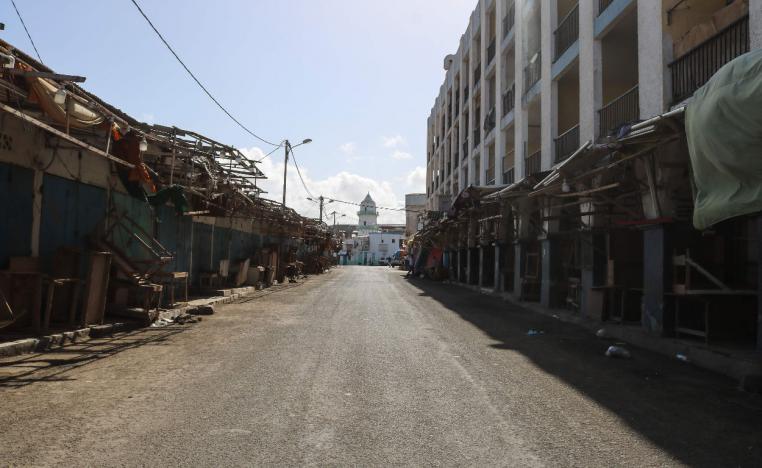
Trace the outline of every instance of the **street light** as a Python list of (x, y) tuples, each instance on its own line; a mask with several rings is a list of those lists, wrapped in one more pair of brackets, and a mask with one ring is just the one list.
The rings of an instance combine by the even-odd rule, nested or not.
[(292, 147), (288, 140), (284, 140), (285, 153), (284, 164), (284, 173), (283, 188), (282, 201), (283, 209), (285, 212), (286, 206), (286, 182), (288, 161), (289, 153), (290, 149), (306, 144), (311, 143), (313, 139), (307, 138), (300, 143)]

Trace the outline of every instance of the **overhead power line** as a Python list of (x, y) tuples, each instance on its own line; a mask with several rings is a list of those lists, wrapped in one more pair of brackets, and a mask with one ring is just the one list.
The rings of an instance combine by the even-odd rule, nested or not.
[(18, 17), (28, 37), (40, 63), (44, 63), (42, 59), (35, 43), (33, 40), (31, 35), (16, 5), (14, 0), (11, 0), (12, 5), (17, 14)]
[(315, 198), (313, 194), (310, 191), (305, 182), (303, 178), (299, 167), (295, 157), (295, 153), (293, 149), (294, 148), (289, 147), (291, 156), (301, 182), (304, 188), (307, 193), (311, 198)]
[(272, 146), (279, 147), (280, 145), (267, 140), (259, 136), (243, 124), (226, 109), (211, 93), (201, 82), (182, 60), (179, 56), (149, 18), (137, 2), (136, 0), (130, 0), (156, 34), (176, 59), (195, 82), (216, 105), (234, 122), (245, 131), (257, 139)]

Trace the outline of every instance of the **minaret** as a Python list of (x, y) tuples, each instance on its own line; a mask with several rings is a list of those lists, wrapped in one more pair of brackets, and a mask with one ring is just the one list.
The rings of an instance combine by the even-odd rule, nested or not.
[(368, 193), (360, 205), (360, 209), (357, 214), (359, 219), (358, 226), (358, 236), (365, 236), (372, 232), (377, 232), (378, 228), (377, 223), (378, 215), (375, 202)]

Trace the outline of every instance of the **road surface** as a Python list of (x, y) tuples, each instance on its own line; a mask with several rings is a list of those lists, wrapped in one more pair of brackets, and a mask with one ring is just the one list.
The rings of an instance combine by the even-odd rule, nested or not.
[[(341, 267), (289, 289), (224, 307), (199, 324), (149, 329), (69, 347), (60, 352), (0, 359), (0, 465), (137, 466), (365, 465), (590, 466), (753, 466), (762, 464), (762, 403), (759, 397), (737, 391), (733, 382), (676, 361), (633, 348), (632, 360), (612, 360), (602, 356), (609, 342), (595, 338), (587, 331), (459, 287), (403, 277), (401, 272), (384, 267)], [(527, 336), (528, 329), (544, 330), (542, 335)]]

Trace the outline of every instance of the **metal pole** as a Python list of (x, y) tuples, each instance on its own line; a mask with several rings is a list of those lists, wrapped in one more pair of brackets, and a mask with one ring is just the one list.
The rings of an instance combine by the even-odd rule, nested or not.
[(319, 222), (323, 223), (322, 222), (323, 206), (324, 198), (322, 195), (319, 198), (319, 209), (320, 211)]
[(285, 142), (285, 147), (284, 170), (283, 188), (282, 201), (283, 209), (285, 212), (286, 206), (286, 182), (287, 170), (289, 151), (289, 143), (287, 139)]

